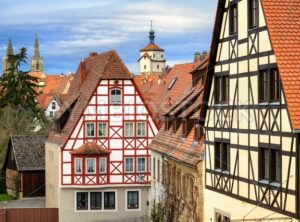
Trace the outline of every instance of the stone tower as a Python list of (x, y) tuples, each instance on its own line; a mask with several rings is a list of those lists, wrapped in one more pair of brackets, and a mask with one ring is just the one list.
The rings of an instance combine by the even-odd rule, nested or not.
[(31, 72), (43, 72), (43, 59), (40, 55), (39, 48), (39, 44), (38, 37), (36, 34), (34, 48), (34, 53), (32, 57), (31, 56), (31, 61), (30, 66)]
[(6, 54), (3, 58), (2, 64), (2, 68), (3, 72), (9, 69), (10, 67), (9, 60), (8, 62), (9, 56), (13, 55), (13, 50), (11, 38), (10, 40), (9, 38), (6, 52)]
[(161, 48), (155, 44), (155, 33), (152, 27), (152, 20), (151, 23), (151, 28), (149, 32), (149, 44), (140, 50), (140, 57), (138, 61), (139, 63), (139, 71), (140, 73), (151, 74), (158, 74), (164, 72), (165, 68), (165, 64), (166, 60), (164, 58), (164, 49)]

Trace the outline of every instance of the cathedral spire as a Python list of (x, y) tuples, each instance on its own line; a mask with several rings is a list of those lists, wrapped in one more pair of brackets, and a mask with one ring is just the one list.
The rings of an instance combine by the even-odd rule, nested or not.
[(13, 54), (13, 50), (11, 38), (10, 40), (9, 38), (7, 47), (6, 56), (14, 55)]
[(31, 71), (34, 72), (43, 72), (43, 59), (40, 54), (39, 47), (38, 35), (36, 33), (35, 37), (34, 48), (34, 52), (32, 57), (31, 58)]
[(150, 43), (154, 43), (155, 35), (155, 33), (153, 29), (153, 22), (151, 19), (150, 24), (151, 28), (149, 32), (149, 37)]

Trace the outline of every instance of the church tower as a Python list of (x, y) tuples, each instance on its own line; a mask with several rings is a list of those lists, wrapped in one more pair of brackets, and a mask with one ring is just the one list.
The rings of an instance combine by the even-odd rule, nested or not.
[(31, 56), (31, 61), (30, 66), (31, 72), (43, 72), (43, 59), (40, 55), (39, 48), (38, 36), (36, 34), (34, 48), (34, 53), (32, 57)]
[(151, 28), (149, 32), (149, 44), (140, 50), (140, 57), (138, 61), (139, 63), (139, 69), (140, 73), (149, 74), (159, 74), (165, 71), (165, 64), (166, 60), (164, 58), (164, 49), (161, 48), (155, 44), (155, 33), (152, 27), (152, 20), (151, 22)]
[(2, 63), (2, 68), (3, 72), (9, 69), (10, 67), (9, 60), (8, 62), (9, 56), (13, 55), (13, 50), (11, 38), (10, 40), (9, 38), (6, 52), (6, 54), (3, 58)]

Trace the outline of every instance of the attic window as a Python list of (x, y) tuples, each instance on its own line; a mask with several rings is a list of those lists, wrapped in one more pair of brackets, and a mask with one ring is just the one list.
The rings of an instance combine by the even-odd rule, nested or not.
[(121, 94), (121, 90), (119, 89), (112, 89), (110, 92), (110, 97), (111, 95), (110, 99), (110, 103), (113, 104), (120, 104), (122, 103)]
[(177, 80), (177, 77), (176, 77), (174, 78), (173, 78), (172, 82), (169, 84), (168, 89), (169, 90), (171, 90)]

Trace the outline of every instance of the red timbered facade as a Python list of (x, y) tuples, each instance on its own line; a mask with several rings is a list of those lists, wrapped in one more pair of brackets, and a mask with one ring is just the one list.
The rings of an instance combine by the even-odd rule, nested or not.
[[(61, 110), (56, 116), (55, 132), (51, 133), (46, 145), (49, 173), (55, 162), (51, 164), (51, 152), (58, 152), (51, 144), (58, 144), (60, 149), (58, 154), (59, 182), (55, 185), (55, 175), (49, 175), (49, 187), (56, 186), (58, 190), (57, 205), (61, 207), (67, 205), (67, 198), (75, 200), (75, 212), (84, 210), (88, 212), (94, 209), (103, 210), (107, 209), (119, 212), (106, 218), (140, 217), (148, 211), (148, 192), (150, 184), (150, 152), (148, 147), (157, 132), (157, 127), (150, 112), (133, 80), (133, 77), (114, 50), (101, 54), (93, 53), (80, 64), (69, 92), (68, 99)], [(65, 212), (60, 218), (67, 216), (67, 212), (74, 209), (66, 207)], [(90, 214), (91, 220), (95, 219), (98, 215)], [(45, 204), (54, 207), (56, 204)], [(123, 211), (131, 211), (126, 215)], [(69, 194), (71, 188), (73, 194)], [(78, 217), (74, 216), (75, 222)]]

